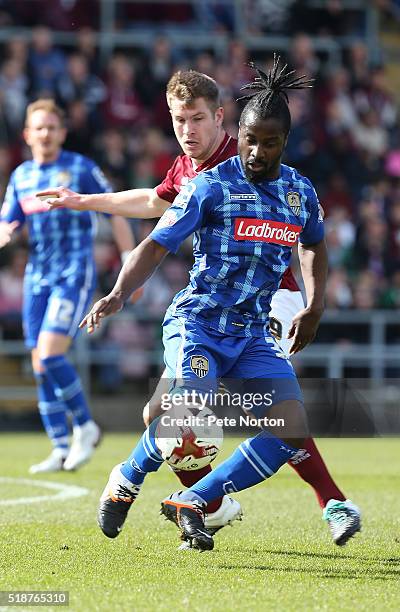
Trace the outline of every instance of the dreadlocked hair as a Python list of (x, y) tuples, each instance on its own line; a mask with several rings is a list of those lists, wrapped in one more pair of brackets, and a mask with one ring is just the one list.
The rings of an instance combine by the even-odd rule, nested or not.
[(290, 112), (288, 106), (288, 96), (287, 91), (290, 90), (309, 88), (313, 86), (314, 79), (309, 79), (304, 75), (297, 77), (295, 69), (286, 73), (287, 63), (282, 68), (280, 65), (280, 57), (274, 53), (273, 65), (268, 74), (256, 66), (253, 61), (247, 64), (258, 73), (252, 82), (241, 87), (241, 90), (254, 90), (236, 100), (249, 100), (243, 110), (240, 117), (240, 124), (246, 123), (246, 119), (251, 113), (262, 119), (275, 118), (281, 121), (284, 127), (285, 133), (290, 132), (291, 120)]

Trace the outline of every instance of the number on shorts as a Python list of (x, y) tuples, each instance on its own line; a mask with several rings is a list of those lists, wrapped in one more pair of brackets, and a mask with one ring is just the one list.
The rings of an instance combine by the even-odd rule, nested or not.
[(74, 312), (74, 303), (70, 300), (63, 298), (54, 298), (51, 303), (48, 314), (48, 319), (53, 322), (59, 324), (63, 326), (70, 326)]

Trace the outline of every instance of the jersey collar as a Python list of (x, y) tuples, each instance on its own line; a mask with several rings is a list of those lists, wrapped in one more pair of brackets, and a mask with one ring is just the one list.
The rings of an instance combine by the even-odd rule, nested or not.
[(223, 153), (230, 144), (233, 139), (231, 136), (226, 133), (220, 145), (217, 150), (213, 154), (213, 155), (201, 164), (195, 169), (196, 173), (207, 170), (212, 168), (216, 165), (216, 161), (223, 155)]
[(32, 159), (33, 165), (41, 169), (44, 169), (51, 166), (56, 165), (61, 161), (64, 156), (64, 150), (60, 148), (59, 154), (57, 158), (50, 162), (46, 162), (40, 163)]

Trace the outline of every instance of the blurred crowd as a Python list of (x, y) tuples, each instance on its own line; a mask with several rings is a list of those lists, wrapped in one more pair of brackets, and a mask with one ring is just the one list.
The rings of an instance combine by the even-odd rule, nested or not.
[[(292, 93), (290, 97), (292, 128), (284, 161), (297, 168), (315, 183), (324, 209), (330, 264), (327, 300), (328, 308), (347, 309), (397, 308), (400, 304), (400, 151), (398, 107), (389, 87), (387, 70), (376, 49), (372, 58), (362, 36), (342, 51), (340, 62), (334, 64), (314, 49), (314, 37), (361, 32), (362, 24), (336, 10), (341, 2), (331, 2), (319, 19), (296, 21), (302, 32), (294, 31), (293, 19), (302, 3), (289, 0), (277, 4), (263, 0), (248, 0), (244, 6), (254, 18), (247, 20), (255, 36), (269, 31), (292, 32), (290, 47), (282, 54), (292, 68), (315, 79), (315, 88)], [(169, 36), (159, 33), (154, 37), (151, 48), (145, 52), (140, 49), (118, 50), (104, 61), (100, 60), (95, 32), (98, 16), (95, 1), (91, 18), (76, 16), (83, 26), (76, 32), (76, 46), (64, 48), (53, 41), (52, 28), (67, 29), (60, 21), (67, 5), (78, 12), (82, 7), (80, 2), (64, 3), (64, 11), (47, 14), (47, 25), (37, 24), (28, 2), (1, 2), (0, 23), (21, 19), (18, 9), (25, 8), (24, 25), (33, 25), (31, 41), (15, 36), (3, 44), (0, 69), (0, 190), (2, 196), (11, 170), (29, 155), (21, 138), (26, 104), (39, 97), (53, 97), (66, 110), (69, 132), (65, 147), (94, 158), (110, 179), (115, 190), (154, 186), (161, 182), (179, 150), (173, 134), (165, 96), (165, 85), (176, 69), (194, 68), (215, 78), (221, 89), (227, 131), (236, 136), (241, 106), (234, 101), (240, 95), (240, 88), (252, 79), (252, 71), (246, 64), (251, 58), (266, 70), (270, 64), (272, 54), (258, 51), (251, 54), (240, 39), (231, 37), (225, 52), (217, 55), (207, 50), (196, 52), (176, 47)], [(146, 285), (144, 295), (137, 307), (137, 316), (161, 318), (174, 293), (186, 284), (190, 257), (190, 244), (186, 243), (177, 257), (169, 257)], [(26, 251), (23, 241), (0, 253), (0, 317), (5, 335), (14, 336), (15, 313), (20, 309), (22, 269)], [(193, 23), (209, 24), (210, 30), (231, 32), (234, 26), (228, 2), (206, 2), (181, 5), (162, 5), (172, 21), (178, 6), (181, 12), (174, 23), (177, 28)], [(100, 232), (96, 252), (99, 275), (99, 291), (102, 295), (112, 286), (121, 265), (105, 226)], [(106, 334), (111, 346), (124, 344), (127, 351), (137, 346), (137, 335), (149, 328), (141, 344), (149, 349), (149, 364), (155, 334), (153, 326), (140, 325), (129, 333), (110, 323)], [(115, 22), (133, 28), (146, 20), (147, 4), (133, 3), (119, 3)], [(144, 238), (155, 225), (150, 221), (131, 221), (137, 240)], [(395, 15), (398, 2), (378, 2)], [(144, 360), (132, 358), (130, 368), (140, 370)], [(279, 5), (281, 10), (273, 11), (270, 5)]]

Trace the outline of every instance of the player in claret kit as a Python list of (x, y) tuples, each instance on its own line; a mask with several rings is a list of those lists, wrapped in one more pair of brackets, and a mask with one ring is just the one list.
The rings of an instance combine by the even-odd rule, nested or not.
[[(25, 271), (23, 317), (26, 342), (31, 351), (33, 368), (37, 384), (40, 414), (46, 431), (53, 445), (53, 450), (48, 458), (30, 468), (31, 473), (76, 469), (89, 460), (100, 437), (100, 429), (93, 420), (76, 371), (65, 355), (78, 329), (78, 324), (92, 297), (96, 281), (93, 254), (93, 239), (96, 222), (94, 213), (63, 210), (49, 212), (48, 205), (35, 195), (39, 189), (50, 189), (51, 194), (60, 182), (68, 183), (75, 189), (93, 192), (110, 191), (111, 187), (98, 167), (89, 158), (61, 149), (66, 135), (63, 113), (52, 100), (42, 99), (28, 105), (24, 137), (31, 150), (33, 159), (19, 165), (11, 175), (0, 217), (0, 247), (8, 243), (15, 229), (26, 223), (29, 233), (29, 261)], [(113, 217), (111, 221), (115, 240), (121, 251), (129, 251), (134, 245), (129, 225), (124, 218)], [(73, 430), (72, 446), (68, 443), (69, 430), (68, 415), (72, 416)]]
[[(98, 325), (102, 317), (119, 309), (131, 287), (137, 284), (139, 277), (145, 278), (152, 272), (152, 265), (158, 263), (171, 245), (162, 239), (165, 232), (181, 242), (192, 231), (197, 230), (195, 241), (195, 263), (192, 273), (192, 286), (175, 298), (174, 307), (166, 316), (165, 329), (167, 364), (172, 340), (168, 340), (170, 331), (177, 323), (175, 314), (183, 314), (186, 325), (190, 326), (194, 313), (201, 330), (206, 321), (214, 320), (218, 332), (235, 332), (236, 341), (257, 329), (259, 334), (266, 333), (271, 347), (273, 341), (267, 330), (270, 300), (286, 269), (293, 236), (300, 233), (304, 239), (305, 220), (312, 212), (306, 208), (314, 201), (314, 216), (318, 214), (318, 204), (314, 191), (308, 181), (300, 177), (295, 170), (279, 164), (290, 127), (290, 116), (286, 105), (285, 124), (275, 120), (274, 130), (266, 145), (258, 148), (268, 151), (267, 160), (274, 154), (269, 172), (282, 170), (282, 178), (268, 181), (275, 200), (280, 203), (275, 210), (277, 217), (264, 220), (260, 208), (260, 197), (253, 191), (247, 192), (247, 184), (244, 175), (239, 178), (239, 185), (228, 194), (218, 191), (233, 174), (236, 178), (241, 169), (238, 157), (202, 174), (182, 189), (179, 196), (149, 238), (131, 256), (130, 265), (124, 266), (114, 292), (96, 305), (85, 320), (91, 332), (93, 325)], [(157, 470), (162, 461), (154, 441), (154, 421), (126, 462), (113, 470), (100, 505), (100, 525), (105, 533), (111, 537), (118, 535), (130, 506), (136, 497), (145, 474)], [(302, 440), (303, 451), (297, 454), (292, 465), (301, 476), (314, 487), (331, 526), (335, 527), (334, 538), (337, 543), (344, 544), (359, 527), (359, 514), (353, 505), (345, 499), (332, 480), (312, 440)], [(279, 273), (273, 290), (265, 290), (265, 298), (255, 302), (253, 295), (247, 307), (248, 291), (257, 289), (257, 296), (264, 298), (261, 282), (252, 282), (242, 269), (240, 280), (240, 258), (230, 256), (227, 245), (235, 252), (242, 241), (241, 231), (252, 234), (247, 242), (258, 252), (261, 243), (277, 239), (284, 261), (278, 263), (267, 257), (267, 261)], [(184, 150), (187, 143), (194, 147), (199, 138), (192, 117), (196, 115), (196, 108), (206, 100), (204, 92), (198, 101), (193, 93), (190, 98), (182, 86), (168, 98), (176, 134)], [(318, 316), (298, 302), (294, 311), (288, 306), (277, 317), (277, 330), (283, 318), (287, 321), (286, 328), (292, 341), (291, 353), (297, 352), (312, 339)], [(211, 199), (208, 195), (199, 201), (199, 195), (206, 184), (210, 191), (212, 184), (215, 201), (225, 197), (223, 205), (217, 206), (228, 216), (235, 210), (235, 238), (228, 237), (212, 216)], [(92, 197), (80, 196), (59, 191), (65, 204), (72, 207), (86, 206)], [(257, 181), (257, 174), (266, 170), (263, 158), (256, 154), (246, 170)], [(222, 119), (217, 108), (209, 106), (207, 112), (213, 119), (214, 130), (220, 131)], [(213, 275), (210, 271), (211, 262), (214, 257), (226, 267)], [(235, 269), (238, 274), (238, 284), (242, 289), (239, 296), (235, 284), (229, 276)], [(219, 242), (211, 238), (212, 231), (207, 228), (207, 223), (215, 224), (215, 236), (225, 236)], [(289, 364), (284, 377), (290, 390), (293, 373)], [(200, 265), (202, 248), (211, 250), (203, 253), (207, 258), (207, 271)], [(167, 377), (175, 378), (175, 363), (167, 368)], [(254, 253), (247, 259), (246, 270), (251, 259), (257, 268)], [(283, 88), (273, 94), (282, 101)], [(208, 500), (225, 499), (221, 490), (220, 495)], [(254, 315), (258, 320), (254, 326), (249, 323)], [(289, 288), (276, 292), (299, 293), (296, 285), (296, 292), (290, 292)], [(247, 214), (252, 208), (255, 215), (249, 219)], [(247, 274), (255, 274), (252, 263)], [(223, 293), (218, 294), (219, 283), (224, 287)], [(190, 478), (199, 477), (195, 472), (189, 472)], [(222, 168), (227, 172), (227, 178), (221, 176)], [(116, 212), (118, 193), (112, 210)], [(215, 366), (214, 358), (210, 356), (208, 361)], [(210, 371), (211, 377), (222, 372)], [(256, 308), (256, 312), (250, 313), (247, 308)], [(152, 418), (158, 413), (156, 409), (151, 412)], [(281, 352), (280, 363), (286, 363)], [(325, 274), (323, 261), (321, 275)], [(308, 263), (304, 270), (309, 274)], [(200, 302), (195, 304), (195, 295)], [(189, 310), (192, 315), (186, 320)], [(243, 210), (242, 218), (237, 214)], [(212, 295), (206, 291), (211, 287)], [(243, 320), (234, 320), (236, 316)]]

